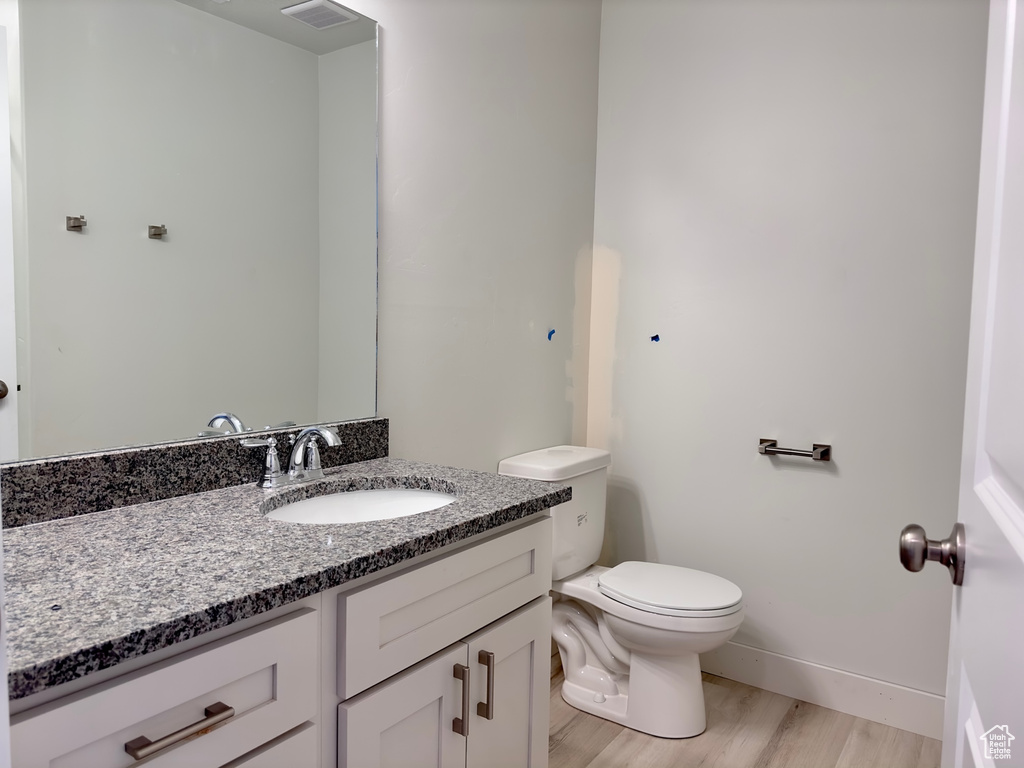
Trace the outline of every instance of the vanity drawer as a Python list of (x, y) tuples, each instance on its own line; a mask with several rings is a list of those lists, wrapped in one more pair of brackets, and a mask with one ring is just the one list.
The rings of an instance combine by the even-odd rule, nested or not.
[(345, 700), (401, 671), (532, 600), (549, 592), (551, 584), (551, 518), (544, 517), (519, 529), (362, 588), (338, 595), (338, 695)]
[[(122, 768), (143, 763), (152, 768), (222, 766), (316, 716), (318, 701), (318, 618), (315, 610), (304, 608), (281, 618), (14, 716), (11, 722), (12, 757), (15, 768)], [(219, 702), (234, 708), (234, 715), (148, 757), (134, 758), (126, 752), (125, 744), (144, 736), (154, 741), (204, 720), (209, 713), (205, 709)]]

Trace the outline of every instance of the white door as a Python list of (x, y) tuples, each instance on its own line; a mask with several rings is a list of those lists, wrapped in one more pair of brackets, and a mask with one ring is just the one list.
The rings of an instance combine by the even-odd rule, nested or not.
[(543, 597), (505, 618), (494, 623), (467, 639), (473, 686), (470, 733), (467, 746), (467, 765), (471, 768), (542, 768), (547, 767), (549, 719), (551, 618), (551, 598)]
[(1011, 0), (991, 0), (971, 328), (959, 514), (967, 538), (963, 586), (954, 590), (942, 766), (1024, 766), (1024, 17), (1024, 4)]
[(12, 178), (11, 171), (9, 94), (6, 29), (0, 26), (0, 395), (4, 395), (0, 400), (0, 462), (16, 460), (18, 456), (18, 439), (16, 377), (16, 351), (14, 293), (12, 194)]
[(453, 731), (453, 721), (469, 711), (462, 683), (453, 676), (455, 665), (466, 668), (467, 646), (460, 642), (338, 706), (338, 768), (404, 768), (410, 766), (445, 768), (466, 768), (466, 737)]
[[(10, 146), (9, 127), (6, 29), (0, 25), (0, 380), (13, 379), (15, 348), (13, 285), (13, 254), (11, 200), (11, 171), (10, 154), (6, 149)], [(16, 398), (10, 394), (0, 401), (0, 462), (17, 458), (17, 435)], [(10, 768), (10, 745), (7, 696), (0, 696), (0, 768)], [(0, 531), (0, 649), (6, 648), (6, 612), (3, 605), (3, 586), (2, 528)], [(6, 653), (0, 651), (0, 681), (7, 681)]]

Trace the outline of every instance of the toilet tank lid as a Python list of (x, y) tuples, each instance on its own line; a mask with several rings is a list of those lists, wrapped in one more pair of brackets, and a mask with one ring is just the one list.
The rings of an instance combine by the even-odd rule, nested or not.
[(549, 481), (563, 481), (609, 466), (611, 461), (609, 452), (601, 449), (564, 445), (529, 452), (504, 459), (498, 464), (498, 474), (529, 479)]

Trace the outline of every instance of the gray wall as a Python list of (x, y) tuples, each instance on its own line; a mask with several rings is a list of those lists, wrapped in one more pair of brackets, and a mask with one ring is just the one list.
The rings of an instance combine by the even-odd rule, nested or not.
[[(743, 587), (748, 614), (734, 642), (808, 663), (793, 668), (814, 678), (815, 664), (941, 696), (944, 686), (951, 586), (942, 568), (911, 576), (898, 563), (896, 543), (901, 526), (914, 521), (943, 537), (955, 520), (978, 171), (987, 7), (973, 0), (729, 0), (605, 0), (602, 33), (594, 278), (613, 285), (602, 300), (618, 314), (613, 327), (591, 339), (592, 379), (610, 381), (603, 402), (590, 401), (591, 441), (611, 448), (614, 460), (610, 510), (610, 560), (644, 558), (717, 572)], [(762, 436), (792, 447), (834, 444), (832, 464), (762, 457), (755, 450)]]
[(319, 377), (317, 415), (339, 419), (360, 418), (376, 413), (376, 369), (377, 219), (375, 205), (376, 174), (377, 44), (373, 40), (319, 56), (319, 228)]
[(569, 440), (572, 417), (574, 341), (575, 264), (581, 250), (588, 253), (592, 236), (600, 5), (596, 0), (473, 0), (366, 0), (351, 6), (381, 22), (381, 119), (378, 413), (391, 419), (391, 454), (492, 471), (501, 457)]

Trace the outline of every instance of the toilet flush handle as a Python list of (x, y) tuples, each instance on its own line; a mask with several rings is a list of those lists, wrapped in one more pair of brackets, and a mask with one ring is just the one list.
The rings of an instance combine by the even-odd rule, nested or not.
[(927, 561), (936, 561), (948, 567), (953, 584), (959, 586), (963, 584), (965, 556), (965, 530), (962, 523), (956, 522), (948, 539), (940, 540), (930, 540), (921, 526), (913, 524), (904, 527), (900, 537), (900, 560), (905, 568), (913, 572), (921, 571)]

